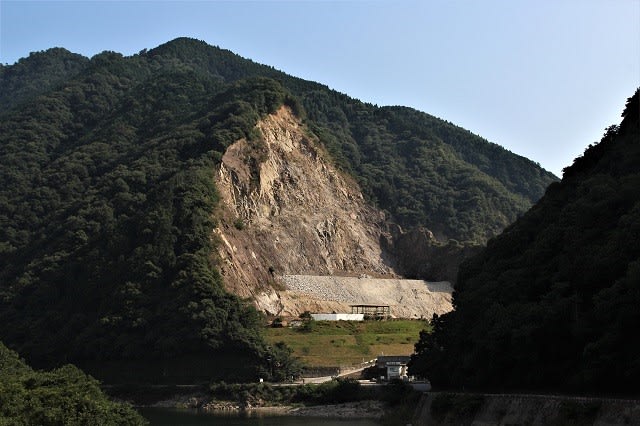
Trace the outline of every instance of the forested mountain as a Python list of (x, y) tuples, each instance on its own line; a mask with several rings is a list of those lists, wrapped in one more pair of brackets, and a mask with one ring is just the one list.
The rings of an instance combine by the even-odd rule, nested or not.
[(43, 52), (34, 52), (27, 58), (22, 59), (12, 66), (4, 66), (0, 64), (0, 112), (4, 112), (60, 85), (79, 74), (89, 64), (89, 59), (61, 48), (53, 48)]
[(542, 199), (528, 212), (500, 235), (488, 242), (486, 249), (462, 265), (454, 298), (455, 311), (433, 320), (435, 333), (422, 335), (412, 367), (414, 373), (427, 374), (437, 386), (472, 389), (559, 390), (605, 393), (637, 393), (637, 384), (640, 380), (640, 309), (640, 93), (636, 91), (627, 103), (620, 126), (611, 126), (598, 144), (591, 146), (565, 170), (562, 181), (551, 185)]
[[(192, 39), (180, 38), (130, 58), (123, 58), (118, 54), (107, 52), (96, 56), (90, 61), (61, 49), (36, 53), (12, 66), (5, 67), (0, 78), (0, 93), (6, 93), (4, 106), (12, 106), (59, 83), (61, 78), (75, 76), (81, 67), (90, 72), (101, 67), (110, 68), (113, 75), (130, 72), (131, 86), (136, 86), (159, 72), (166, 72), (191, 73), (207, 80), (215, 86), (247, 78), (264, 77), (276, 80), (299, 100), (304, 109), (309, 128), (318, 135), (341, 167), (356, 177), (364, 192), (373, 202), (390, 213), (393, 220), (404, 226), (423, 225), (442, 238), (481, 243), (501, 230), (541, 196), (547, 186), (555, 177), (524, 157), (518, 156), (463, 129), (424, 113), (405, 107), (379, 107), (358, 101), (319, 84), (289, 76), (271, 67), (258, 64), (229, 52)], [(122, 58), (119, 71), (108, 58), (113, 56)]]
[(353, 175), (369, 198), (404, 227), (424, 226), (441, 238), (477, 243), (497, 233), (540, 196), (553, 176), (531, 163), (448, 123), (405, 107), (380, 108), (354, 100), (316, 83), (304, 81), (195, 40), (179, 39), (129, 58), (109, 51), (87, 59), (58, 48), (32, 55), (0, 71), (0, 338), (39, 367), (71, 361), (85, 365), (112, 362), (114, 370), (126, 375), (123, 361), (148, 367), (150, 377), (161, 371), (164, 376), (213, 374), (234, 379), (286, 373), (286, 350), (266, 347), (260, 336), (258, 312), (224, 290), (212, 257), (218, 197), (213, 173), (228, 146), (241, 138), (248, 140), (247, 162), (261, 162), (263, 145), (255, 126), (259, 119), (286, 104), (296, 113), (344, 171)]

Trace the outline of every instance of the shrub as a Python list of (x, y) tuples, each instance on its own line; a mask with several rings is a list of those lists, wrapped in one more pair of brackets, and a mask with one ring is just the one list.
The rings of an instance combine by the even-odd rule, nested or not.
[(479, 410), (484, 402), (484, 397), (481, 395), (457, 394), (441, 393), (436, 396), (433, 401), (431, 407), (431, 414), (435, 420), (439, 422), (443, 421), (446, 417), (450, 416), (457, 420), (473, 418)]

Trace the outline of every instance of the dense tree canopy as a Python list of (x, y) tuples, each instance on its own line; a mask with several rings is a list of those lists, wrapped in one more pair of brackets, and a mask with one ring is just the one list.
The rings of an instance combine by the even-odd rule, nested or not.
[(421, 335), (411, 369), (416, 373), (427, 375), (439, 386), (493, 389), (545, 389), (616, 393), (636, 393), (640, 375), (640, 341), (637, 337), (640, 324), (640, 113), (639, 94), (637, 90), (627, 103), (621, 126), (611, 126), (598, 144), (591, 146), (565, 170), (562, 182), (552, 184), (540, 202), (499, 236), (489, 241), (485, 250), (462, 265), (454, 297), (455, 312), (433, 319), (435, 333)]
[(12, 66), (0, 66), (0, 113), (9, 110), (54, 88), (79, 74), (90, 60), (80, 55), (74, 54), (62, 48), (54, 48), (44, 52), (34, 52), (27, 58), (22, 59)]
[(262, 141), (254, 126), (260, 117), (288, 104), (325, 146), (339, 166), (356, 177), (368, 197), (402, 225), (432, 228), (438, 237), (478, 243), (495, 234), (538, 198), (553, 176), (531, 163), (448, 123), (407, 108), (380, 108), (354, 100), (315, 83), (304, 81), (195, 40), (179, 39), (127, 58), (115, 52), (104, 52), (88, 59), (57, 48), (33, 54), (14, 65), (0, 67), (0, 311), (0, 337), (38, 367), (71, 361), (84, 364), (135, 361), (168, 375), (178, 374), (178, 364), (203, 372), (211, 359), (226, 360), (229, 368), (215, 371), (227, 378), (252, 378), (264, 372), (269, 360), (279, 355), (261, 341), (258, 312), (225, 290), (212, 259), (217, 197), (213, 172), (228, 145), (244, 137), (250, 146), (247, 161), (261, 161)]
[(98, 382), (71, 365), (67, 365), (52, 371), (34, 371), (21, 360), (16, 353), (10, 350), (0, 342), (0, 425), (35, 425), (48, 426), (67, 425), (71, 426), (100, 425), (104, 426), (145, 425), (146, 421), (128, 405), (110, 401), (100, 389)]

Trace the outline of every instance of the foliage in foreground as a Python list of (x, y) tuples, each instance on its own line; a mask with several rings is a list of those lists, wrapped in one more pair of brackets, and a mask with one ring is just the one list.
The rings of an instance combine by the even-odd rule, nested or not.
[(43, 426), (64, 425), (102, 425), (106, 426), (131, 425), (143, 425), (147, 422), (129, 405), (108, 400), (98, 386), (98, 382), (70, 364), (51, 371), (35, 371), (28, 366), (12, 351), (0, 342), (0, 425), (39, 425)]
[(433, 333), (422, 333), (411, 366), (412, 374), (428, 376), (435, 386), (472, 389), (557, 390), (584, 392), (637, 394), (637, 385), (640, 381), (640, 309), (640, 92), (636, 91), (627, 103), (621, 125), (609, 128), (599, 144), (590, 147), (566, 169), (561, 183), (551, 185), (542, 200), (520, 219), (488, 244), (485, 250), (462, 265), (454, 295), (454, 312), (432, 320)]

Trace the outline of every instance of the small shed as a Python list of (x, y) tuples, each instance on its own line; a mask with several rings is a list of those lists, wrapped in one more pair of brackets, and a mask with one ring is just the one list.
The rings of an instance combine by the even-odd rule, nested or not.
[(391, 314), (391, 310), (389, 305), (362, 304), (358, 304), (356, 305), (350, 305), (352, 314), (363, 314), (365, 318), (384, 319), (390, 318)]
[(399, 379), (406, 379), (408, 376), (408, 369), (407, 365), (411, 358), (410, 356), (379, 356), (376, 360), (376, 366), (380, 371), (384, 370), (386, 380)]

